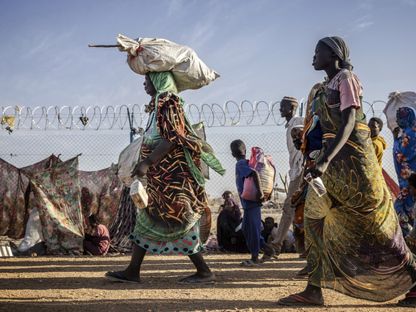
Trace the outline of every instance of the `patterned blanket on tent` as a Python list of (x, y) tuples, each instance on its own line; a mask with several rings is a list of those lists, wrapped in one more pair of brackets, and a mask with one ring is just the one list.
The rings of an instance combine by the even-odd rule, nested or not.
[(98, 215), (99, 222), (109, 227), (117, 215), (120, 199), (123, 187), (122, 183), (117, 175), (117, 165), (97, 171), (87, 172), (89, 171), (79, 171), (80, 186), (81, 192), (81, 205), (84, 218), (86, 218), (93, 213)]
[(18, 239), (24, 236), (26, 212), (25, 197), (25, 192), (29, 183), (28, 179), (19, 169), (2, 159), (0, 159), (0, 236), (7, 236), (11, 238)]
[(42, 226), (43, 233), (48, 252), (48, 254), (60, 254), (65, 253), (78, 254), (82, 252), (84, 233), (83, 220), (81, 212), (80, 197), (80, 189), (78, 169), (78, 156), (67, 161), (58, 163), (48, 169), (33, 173), (31, 177), (31, 188), (34, 194), (33, 203), (38, 208)]

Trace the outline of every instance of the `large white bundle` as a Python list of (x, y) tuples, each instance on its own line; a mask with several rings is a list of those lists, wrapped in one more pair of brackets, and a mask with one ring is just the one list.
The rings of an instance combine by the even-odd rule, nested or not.
[(218, 73), (208, 67), (197, 55), (194, 50), (188, 47), (180, 45), (165, 39), (153, 38), (141, 38), (137, 41), (120, 34), (118, 34), (117, 41), (122, 47), (122, 49), (128, 52), (128, 63), (131, 69), (136, 73), (143, 75), (149, 72), (156, 72), (171, 71), (174, 77), (179, 92), (188, 89), (197, 89), (207, 85), (219, 77)]
[(130, 176), (133, 170), (139, 159), (141, 146), (143, 137), (141, 136), (135, 140), (131, 143), (121, 152), (119, 156), (118, 167), (118, 177), (126, 187), (130, 187), (134, 179)]
[(405, 92), (394, 92), (390, 93), (388, 102), (385, 107), (383, 111), (386, 117), (389, 129), (393, 131), (397, 126), (396, 113), (399, 108), (404, 107), (408, 107), (416, 109), (416, 93), (411, 91)]

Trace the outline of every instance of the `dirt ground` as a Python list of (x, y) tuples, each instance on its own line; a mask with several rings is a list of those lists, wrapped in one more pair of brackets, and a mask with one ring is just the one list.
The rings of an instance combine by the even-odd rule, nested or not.
[(205, 257), (217, 276), (217, 283), (209, 286), (184, 286), (176, 283), (179, 278), (192, 272), (193, 268), (188, 259), (180, 256), (146, 256), (142, 269), (142, 284), (129, 284), (115, 283), (105, 280), (103, 276), (106, 271), (123, 269), (129, 261), (129, 256), (105, 257), (45, 257), (0, 259), (0, 311), (98, 311), (102, 312), (123, 311), (306, 311), (405, 311), (414, 309), (396, 308), (393, 302), (379, 304), (350, 298), (329, 290), (325, 290), (326, 307), (322, 308), (306, 308), (290, 309), (276, 305), (277, 298), (302, 290), (306, 280), (295, 278), (295, 272), (302, 268), (306, 262), (299, 259), (296, 254), (284, 254), (278, 260), (253, 268), (243, 268), (238, 265), (248, 255), (222, 254), (207, 254)]

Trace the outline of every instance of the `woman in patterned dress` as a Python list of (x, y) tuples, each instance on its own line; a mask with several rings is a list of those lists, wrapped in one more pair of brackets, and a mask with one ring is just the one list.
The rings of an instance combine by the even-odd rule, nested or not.
[(146, 189), (149, 197), (147, 208), (138, 210), (135, 229), (129, 238), (133, 243), (133, 252), (130, 264), (124, 271), (107, 272), (106, 276), (109, 280), (124, 282), (140, 282), (140, 267), (146, 253), (165, 255), (174, 254), (187, 255), (196, 267), (197, 273), (180, 280), (184, 283), (210, 283), (214, 281), (215, 277), (204, 260), (201, 253), (203, 243), (208, 236), (211, 224), (211, 216), (204, 187), (204, 177), (201, 171), (201, 165), (202, 161), (222, 175), (225, 171), (212, 153), (212, 149), (196, 135), (186, 118), (183, 107), (183, 100), (179, 97), (174, 78), (171, 72), (151, 72), (145, 76), (144, 86), (146, 91), (152, 98), (148, 108), (150, 114), (141, 149), (140, 161), (132, 173), (140, 178), (146, 177), (147, 181)]
[(361, 102), (362, 87), (349, 62), (349, 51), (344, 41), (338, 37), (327, 37), (320, 40), (316, 47), (313, 65), (316, 70), (324, 70), (329, 77), (314, 97), (314, 114), (318, 117), (322, 133), (323, 146), (315, 165), (307, 170), (315, 177), (321, 177), (328, 193), (319, 198), (312, 188), (308, 189), (305, 206), (304, 219), (306, 246), (308, 251), (307, 260), (309, 274), (307, 287), (303, 292), (280, 299), (278, 304), (295, 306), (308, 305), (324, 305), (322, 288), (330, 288), (353, 297), (375, 301), (388, 301), (409, 291), (405, 299), (400, 302), (401, 305), (415, 305), (416, 294), (413, 289), (416, 279), (416, 268), (414, 256), (406, 245), (390, 195), (378, 164)]

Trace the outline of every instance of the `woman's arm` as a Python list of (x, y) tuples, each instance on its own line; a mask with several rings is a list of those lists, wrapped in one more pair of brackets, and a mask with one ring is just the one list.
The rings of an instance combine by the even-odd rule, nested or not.
[(355, 124), (356, 112), (356, 108), (352, 107), (349, 107), (342, 111), (341, 115), (342, 119), (342, 123), (337, 133), (333, 143), (329, 147), (325, 152), (321, 160), (317, 162), (315, 167), (310, 170), (313, 177), (318, 177), (322, 175), (326, 170), (329, 164), (342, 148), (345, 144), (349, 138), (354, 128)]
[(162, 139), (160, 142), (152, 152), (149, 156), (149, 157), (144, 160), (139, 162), (134, 168), (132, 173), (132, 177), (135, 176), (142, 177), (146, 175), (147, 171), (151, 165), (152, 166), (157, 165), (170, 151), (174, 146), (176, 144), (165, 139)]

